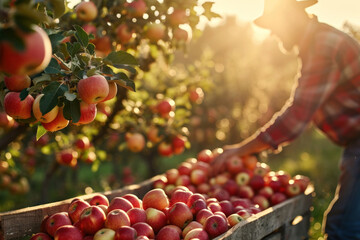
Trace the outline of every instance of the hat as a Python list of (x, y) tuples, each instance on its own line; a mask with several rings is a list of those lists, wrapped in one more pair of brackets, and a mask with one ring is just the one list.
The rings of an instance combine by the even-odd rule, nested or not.
[[(271, 27), (271, 23), (274, 18), (280, 13), (284, 13), (284, 10), (296, 9), (305, 10), (305, 8), (309, 7), (317, 3), (319, 1), (317, 0), (303, 0), (299, 1), (295, 0), (265, 0), (264, 3), (264, 10), (263, 15), (254, 20), (254, 23), (260, 27), (264, 28), (268, 28)], [(288, 13), (288, 11), (285, 12)]]

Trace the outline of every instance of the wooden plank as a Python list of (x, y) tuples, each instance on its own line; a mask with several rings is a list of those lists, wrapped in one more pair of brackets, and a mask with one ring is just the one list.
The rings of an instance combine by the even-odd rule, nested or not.
[[(0, 214), (0, 239), (5, 240), (20, 239), (24, 237), (29, 236), (34, 233), (39, 232), (42, 219), (46, 216), (56, 213), (56, 212), (67, 211), (70, 203), (74, 198), (66, 200), (32, 207), (25, 208), (13, 211), (5, 212)], [(152, 185), (155, 180), (161, 177), (161, 175), (152, 178), (139, 184), (132, 185), (116, 190), (112, 191), (102, 192), (111, 201), (115, 197), (122, 196), (128, 193), (132, 193), (136, 195), (141, 198), (143, 197), (145, 193), (152, 189)], [(77, 197), (87, 201), (91, 199), (96, 193), (93, 194), (85, 195)]]
[(224, 234), (216, 238), (216, 240), (258, 240), (263, 238), (267, 236), (280, 228), (285, 224), (293, 220), (296, 216), (301, 216), (307, 212), (308, 212), (312, 204), (312, 195), (314, 191), (312, 186), (307, 189), (305, 193), (295, 197), (287, 200), (273, 207), (267, 209), (249, 218), (244, 221), (239, 223), (232, 228)]
[(263, 240), (282, 240), (282, 236), (281, 232), (278, 232), (271, 234), (268, 236), (262, 239)]
[(284, 232), (284, 239), (299, 240), (309, 239), (308, 238), (308, 233), (310, 226), (310, 217), (311, 215), (310, 210), (303, 215), (301, 219), (299, 217), (299, 221), (296, 220), (298, 219), (294, 219), (294, 221), (290, 222), (289, 223), (285, 225)]

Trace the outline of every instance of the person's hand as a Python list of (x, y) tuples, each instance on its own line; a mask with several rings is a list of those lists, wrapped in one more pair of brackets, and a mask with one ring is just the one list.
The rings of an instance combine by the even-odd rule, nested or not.
[(219, 155), (211, 162), (212, 168), (212, 173), (214, 176), (221, 172), (221, 171), (225, 170), (225, 164), (226, 160), (235, 155), (238, 155), (238, 148), (224, 147), (224, 149), (223, 153)]

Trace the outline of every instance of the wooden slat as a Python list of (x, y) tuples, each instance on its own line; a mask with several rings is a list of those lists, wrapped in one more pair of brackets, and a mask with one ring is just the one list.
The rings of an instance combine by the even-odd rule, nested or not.
[[(73, 198), (67, 200), (31, 207), (25, 208), (13, 211), (6, 212), (0, 214), (0, 240), (7, 240), (20, 239), (27, 236), (40, 231), (41, 222), (44, 217), (55, 213), (68, 210), (68, 207)], [(152, 178), (139, 184), (132, 185), (116, 190), (112, 191), (102, 192), (110, 201), (115, 197), (124, 195), (128, 193), (132, 193), (136, 195), (141, 198), (143, 197), (145, 193), (152, 189), (152, 185), (155, 180), (162, 176), (156, 176)], [(77, 198), (81, 198), (87, 201), (91, 199), (96, 193), (92, 194), (80, 196)]]
[(216, 240), (259, 240), (272, 233), (291, 221), (297, 216), (301, 216), (308, 212), (312, 204), (312, 194), (314, 190), (313, 187), (309, 187), (306, 192), (306, 193), (287, 200), (273, 207), (267, 209), (255, 215), (236, 225), (223, 235), (219, 236)]

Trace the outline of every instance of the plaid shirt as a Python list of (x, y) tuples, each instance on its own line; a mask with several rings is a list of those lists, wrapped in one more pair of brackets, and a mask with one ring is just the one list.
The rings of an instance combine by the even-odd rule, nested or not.
[(299, 56), (302, 64), (297, 83), (293, 90), (290, 98), (280, 112), (274, 115), (270, 122), (265, 125), (259, 132), (259, 137), (275, 149), (281, 144), (288, 142), (296, 138), (305, 128), (311, 121), (331, 139), (335, 143), (342, 146), (346, 146), (356, 139), (360, 139), (360, 46), (355, 40), (346, 34), (328, 25), (319, 22), (314, 18), (309, 25), (299, 47)]

